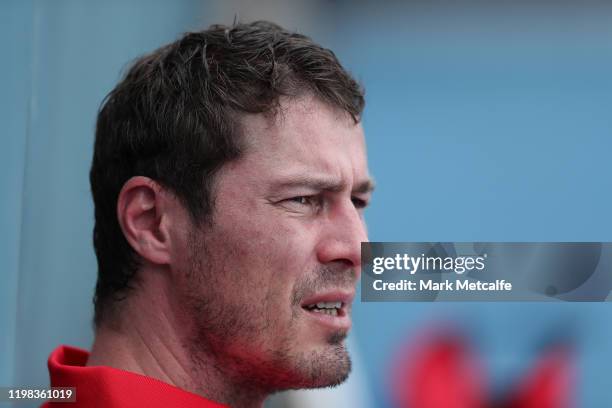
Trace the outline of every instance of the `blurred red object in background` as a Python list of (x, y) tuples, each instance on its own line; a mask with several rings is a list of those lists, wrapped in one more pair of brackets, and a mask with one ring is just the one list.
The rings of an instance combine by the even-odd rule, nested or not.
[(486, 373), (481, 362), (470, 347), (466, 338), (456, 333), (447, 330), (420, 336), (418, 341), (403, 348), (399, 353), (392, 366), (392, 398), (398, 408), (573, 408), (573, 354), (567, 345), (557, 345), (544, 349), (533, 366), (509, 391), (501, 401), (490, 398)]
[(508, 398), (509, 402), (504, 406), (510, 408), (569, 408), (575, 406), (573, 393), (574, 373), (571, 349), (565, 345), (557, 345), (545, 350), (531, 370), (519, 381), (518, 386)]
[(487, 398), (484, 371), (475, 356), (470, 350), (466, 342), (461, 337), (447, 333), (443, 335), (424, 336), (415, 344), (404, 349), (396, 360), (393, 370), (393, 379), (392, 392), (396, 405), (401, 408), (487, 408)]

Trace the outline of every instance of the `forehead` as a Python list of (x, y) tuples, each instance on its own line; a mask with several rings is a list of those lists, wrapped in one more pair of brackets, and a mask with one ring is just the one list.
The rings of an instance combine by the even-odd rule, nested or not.
[(245, 154), (242, 160), (244, 166), (249, 166), (255, 175), (276, 177), (318, 173), (322, 176), (335, 179), (344, 184), (354, 184), (369, 180), (364, 133), (360, 123), (356, 124), (348, 113), (335, 109), (313, 97), (305, 97), (297, 99), (281, 99), (280, 108), (276, 115), (247, 115), (242, 120), (242, 126), (247, 145)]

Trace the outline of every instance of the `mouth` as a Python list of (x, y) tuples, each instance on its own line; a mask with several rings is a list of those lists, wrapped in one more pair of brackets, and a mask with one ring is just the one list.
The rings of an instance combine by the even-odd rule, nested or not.
[(328, 292), (314, 295), (304, 300), (302, 304), (302, 308), (310, 318), (314, 319), (313, 321), (332, 329), (348, 331), (351, 327), (350, 310), (350, 306), (355, 293), (352, 292)]
[(323, 313), (332, 316), (343, 316), (346, 312), (344, 303), (340, 301), (334, 302), (320, 302), (313, 304), (307, 305), (303, 307), (307, 311), (315, 313)]

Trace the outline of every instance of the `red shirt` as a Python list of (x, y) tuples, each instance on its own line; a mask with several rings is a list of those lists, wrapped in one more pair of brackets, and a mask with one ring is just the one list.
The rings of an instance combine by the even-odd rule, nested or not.
[(138, 374), (114, 368), (103, 366), (85, 366), (89, 356), (88, 351), (68, 346), (60, 346), (51, 353), (48, 362), (51, 387), (76, 387), (76, 403), (60, 403), (46, 402), (42, 408), (109, 408), (130, 408), (134, 407), (163, 408), (173, 407), (190, 408), (224, 408), (225, 406), (210, 401), (197, 395), (158, 380)]

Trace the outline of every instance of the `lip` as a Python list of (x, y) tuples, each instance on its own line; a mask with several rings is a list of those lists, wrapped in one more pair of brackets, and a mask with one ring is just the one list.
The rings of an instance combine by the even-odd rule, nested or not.
[[(350, 309), (355, 293), (354, 291), (343, 291), (338, 290), (332, 291), (318, 293), (307, 298), (300, 304), (304, 313), (318, 323), (323, 325), (331, 329), (348, 331), (351, 327)], [(308, 305), (315, 304), (321, 302), (335, 302), (337, 301), (342, 302), (342, 306), (337, 316), (333, 316), (327, 314), (309, 311), (305, 307)]]
[(304, 307), (308, 305), (315, 304), (321, 302), (327, 302), (340, 301), (344, 304), (347, 305), (351, 304), (353, 299), (355, 295), (355, 291), (349, 291), (333, 290), (335, 291), (330, 291), (318, 293), (306, 298), (302, 301), (301, 306)]

